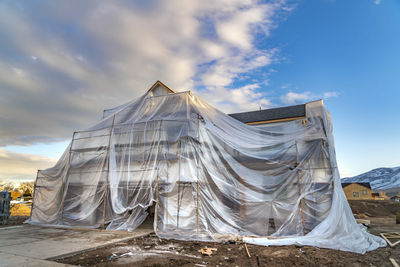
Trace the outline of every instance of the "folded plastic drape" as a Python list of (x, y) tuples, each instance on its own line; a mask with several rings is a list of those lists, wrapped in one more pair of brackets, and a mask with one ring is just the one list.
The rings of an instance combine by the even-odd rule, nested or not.
[(223, 240), (242, 236), (246, 242), (267, 245), (299, 244), (344, 250), (362, 253), (386, 245), (383, 240), (369, 234), (357, 225), (341, 187), (336, 163), (330, 118), (321, 101), (306, 103), (306, 119), (253, 126), (247, 125), (219, 111), (189, 92), (183, 92), (161, 96), (152, 96), (148, 93), (137, 100), (105, 112), (103, 120), (86, 131), (75, 132), (71, 144), (53, 168), (38, 172), (33, 208), (29, 223), (75, 227), (99, 227), (106, 224), (107, 229), (133, 230), (145, 220), (148, 208), (155, 204), (154, 228), (159, 237), (189, 240)]

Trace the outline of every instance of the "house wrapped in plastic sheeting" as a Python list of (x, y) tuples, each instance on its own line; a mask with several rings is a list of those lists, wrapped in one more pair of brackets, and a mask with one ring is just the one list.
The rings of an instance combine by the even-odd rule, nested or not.
[(150, 207), (154, 206), (154, 230), (159, 237), (186, 240), (219, 241), (234, 238), (243, 238), (247, 242), (266, 245), (301, 244), (352, 251), (362, 253), (386, 245), (383, 240), (368, 233), (357, 225), (341, 188), (336, 163), (330, 116), (320, 100), (293, 108), (291, 113), (299, 115), (276, 119), (274, 112), (264, 111), (227, 115), (211, 106), (189, 91), (176, 93), (158, 81), (147, 93), (138, 99), (113, 109), (104, 111), (103, 118), (99, 123), (84, 131), (75, 132), (68, 148), (54, 167), (46, 170), (39, 171), (36, 179), (33, 209), (28, 223), (69, 227), (90, 227), (132, 231), (145, 221)]

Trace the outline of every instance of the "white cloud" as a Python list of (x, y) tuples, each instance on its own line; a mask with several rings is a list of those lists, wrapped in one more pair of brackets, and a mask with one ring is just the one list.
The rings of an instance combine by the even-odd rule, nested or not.
[(250, 8), (244, 11), (239, 11), (235, 14), (229, 19), (221, 22), (216, 25), (216, 29), (217, 33), (222, 40), (228, 43), (241, 49), (252, 49), (252, 40), (253, 38), (251, 30), (252, 25), (264, 22), (264, 14), (263, 10), (258, 7), (254, 8)]
[[(244, 88), (242, 93), (232, 86), (235, 81), (262, 67), (271, 65), (277, 56), (278, 49), (262, 50), (255, 45), (255, 35), (267, 36), (272, 28), (276, 27), (275, 14), (289, 9), (283, 0), (264, 3), (254, 0), (186, 1), (172, 0), (143, 2), (107, 1), (62, 2), (47, 1), (19, 4), (12, 1), (0, 3), (0, 36), (2, 47), (8, 53), (0, 53), (0, 125), (0, 144), (13, 144), (33, 142), (39, 138), (51, 142), (59, 138), (69, 138), (73, 131), (88, 127), (101, 117), (102, 110), (123, 103), (140, 95), (156, 80), (161, 80), (176, 90), (194, 89), (199, 86), (205, 86), (199, 93), (220, 108), (249, 109), (260, 105), (267, 106), (271, 104), (267, 98), (258, 99), (257, 89), (252, 90)], [(226, 97), (234, 93), (233, 100)]]
[[(28, 145), (36, 143), (50, 143), (70, 138), (73, 131), (87, 128), (101, 118), (102, 110), (119, 105), (139, 96), (157, 80), (161, 80), (175, 90), (192, 90), (220, 109), (227, 111), (249, 110), (273, 106), (268, 95), (261, 94), (263, 84), (269, 77), (262, 77), (246, 86), (235, 87), (233, 82), (251, 77), (252, 72), (272, 64), (277, 57), (278, 49), (261, 49), (255, 45), (257, 36), (265, 37), (276, 26), (275, 15), (290, 11), (284, 0), (265, 3), (255, 0), (159, 1), (101, 1), (89, 0), (68, 2), (51, 1), (27, 2), (4, 1), (0, 3), (0, 37), (2, 41), (0, 56), (0, 146), (15, 145)], [(0, 169), (0, 176), (11, 177), (34, 175), (37, 169), (51, 166), (55, 160), (12, 152), (2, 149), (0, 153), (0, 166), (8, 166)]]
[(374, 0), (374, 3), (377, 5), (381, 4), (382, 0)]
[(332, 92), (326, 92), (323, 94), (323, 98), (326, 99), (337, 97), (339, 96), (339, 93), (335, 91), (330, 91)]
[(44, 85), (41, 81), (37, 79), (28, 71), (19, 67), (12, 66), (8, 66), (5, 64), (0, 62), (0, 83), (5, 87), (10, 87), (15, 88), (19, 90), (25, 91), (32, 91), (39, 92), (43, 90)]
[(0, 148), (0, 166), (2, 166), (0, 169), (0, 180), (24, 180), (29, 179), (31, 180), (35, 178), (36, 173), (38, 169), (45, 169), (53, 166), (57, 160), (41, 156), (14, 152), (4, 149)]
[(258, 92), (262, 85), (256, 83), (255, 84), (251, 84), (231, 90), (229, 90), (223, 87), (217, 87), (210, 91), (194, 92), (201, 97), (208, 100), (210, 104), (217, 107), (227, 113), (233, 113), (242, 111), (257, 110), (261, 107), (262, 109), (269, 108), (275, 106), (265, 93)]
[[(335, 91), (331, 91), (322, 93), (322, 95), (315, 94), (310, 92), (311, 91), (299, 92), (299, 93), (291, 91), (280, 97), (281, 102), (288, 105), (295, 105), (293, 104), (303, 103), (323, 98), (323, 99), (327, 99), (332, 98), (339, 96), (339, 93)], [(286, 86), (283, 86), (282, 89), (286, 89)]]
[(311, 92), (307, 91), (305, 92), (299, 93), (293, 92), (289, 92), (281, 97), (281, 101), (285, 104), (292, 105), (301, 102), (306, 102), (314, 98), (313, 94)]
[(244, 73), (250, 72), (258, 68), (270, 65), (272, 63), (278, 50), (274, 49), (269, 51), (251, 51), (249, 52), (245, 51), (229, 57), (222, 58), (216, 61), (216, 63), (211, 66), (207, 66), (207, 68), (202, 76), (201, 76), (203, 84), (211, 88), (214, 86), (227, 86), (231, 84), (238, 76)]

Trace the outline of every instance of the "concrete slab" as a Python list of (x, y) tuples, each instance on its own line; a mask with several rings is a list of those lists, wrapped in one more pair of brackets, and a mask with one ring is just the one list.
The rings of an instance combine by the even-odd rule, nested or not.
[[(43, 265), (41, 261), (54, 259), (83, 252), (116, 243), (147, 235), (152, 232), (152, 229), (146, 228), (139, 228), (133, 232), (113, 231), (86, 229), (64, 229), (48, 227), (44, 227), (29, 225), (24, 225), (20, 227), (1, 228), (0, 233), (0, 266), (10, 266), (20, 262), (19, 266), (23, 265), (25, 261), (29, 262), (29, 266), (34, 263), (32, 260), (37, 260), (37, 266), (63, 266), (61, 265)], [(48, 264), (55, 264), (57, 263), (48, 261)]]
[(72, 265), (63, 264), (51, 261), (37, 259), (33, 259), (28, 257), (19, 256), (19, 255), (8, 254), (0, 252), (0, 266), (3, 267), (27, 266), (32, 267), (59, 267), (74, 266)]
[(31, 238), (27, 237), (13, 238), (6, 236), (8, 237), (0, 237), (1, 242), (0, 243), (0, 247), (6, 247), (14, 245), (18, 245), (22, 243), (22, 244), (27, 243), (31, 243), (36, 241), (39, 239)]

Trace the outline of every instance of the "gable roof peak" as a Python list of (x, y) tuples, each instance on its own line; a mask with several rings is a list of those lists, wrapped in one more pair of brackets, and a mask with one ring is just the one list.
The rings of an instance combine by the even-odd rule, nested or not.
[(160, 87), (167, 91), (169, 93), (175, 93), (175, 91), (171, 89), (166, 85), (162, 82), (158, 80), (150, 87), (151, 88), (147, 91), (150, 92), (155, 91), (156, 89)]

